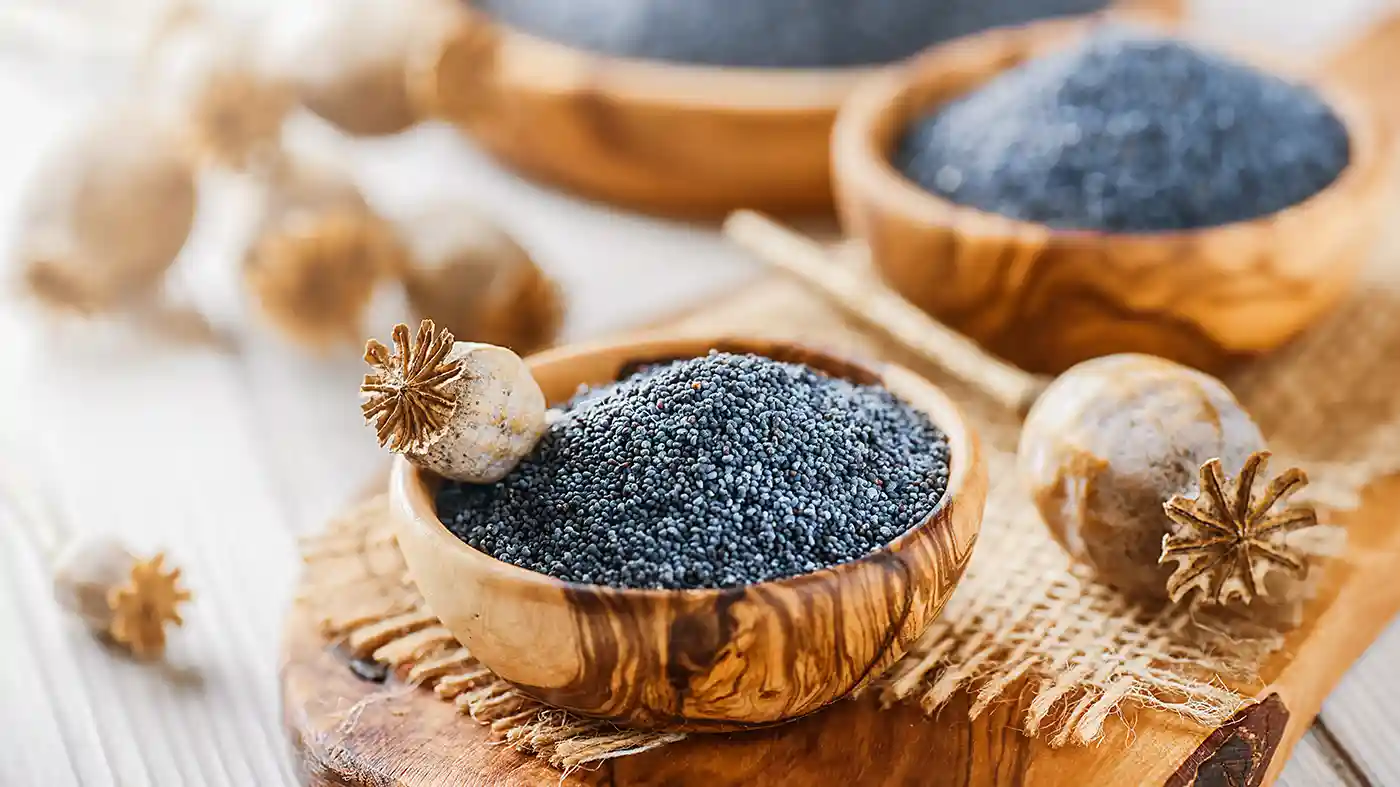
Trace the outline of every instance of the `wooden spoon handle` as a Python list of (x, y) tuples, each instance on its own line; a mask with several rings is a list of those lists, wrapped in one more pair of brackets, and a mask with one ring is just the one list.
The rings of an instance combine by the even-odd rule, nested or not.
[(983, 392), (1023, 416), (1049, 382), (991, 356), (972, 341), (940, 323), (880, 283), (874, 274), (836, 263), (821, 245), (754, 212), (741, 211), (731, 214), (723, 225), (725, 234), (758, 257), (809, 286), (857, 320), (889, 337), (900, 345)]

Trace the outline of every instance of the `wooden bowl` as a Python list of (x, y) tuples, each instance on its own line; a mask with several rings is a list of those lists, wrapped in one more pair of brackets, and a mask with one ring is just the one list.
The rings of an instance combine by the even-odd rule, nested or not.
[(735, 588), (688, 590), (631, 590), (566, 582), (502, 562), (466, 545), (443, 526), (436, 515), (434, 499), (439, 480), (401, 459), (394, 466), (390, 493), (402, 552), (425, 599), (442, 621), (483, 664), (524, 691), (551, 705), (640, 727), (706, 731), (732, 730), (773, 724), (813, 712), (866, 684), (899, 658), (942, 609), (968, 562), (982, 516), (988, 483), (978, 440), (952, 403), (936, 387), (906, 369), (887, 365), (871, 368), (796, 345), (757, 340), (695, 338), (567, 348), (533, 357), (531, 367), (551, 403), (568, 400), (581, 384), (603, 384), (626, 376), (642, 364), (704, 355), (711, 348), (806, 363), (828, 373), (862, 383), (879, 382), (927, 414), (949, 437), (951, 461), (948, 491), (926, 519), (884, 547), (860, 559), (799, 576)]
[(1057, 373), (1092, 357), (1124, 352), (1149, 353), (1217, 372), (1239, 359), (1274, 349), (1306, 328), (1339, 302), (1367, 258), (1392, 202), (1388, 175), (1392, 152), (1369, 105), (1345, 86), (1318, 79), (1317, 86), (1349, 130), (1352, 152), (1348, 166), (1331, 185), (1302, 202), (1264, 218), (1196, 230), (1137, 234), (1059, 230), (958, 205), (926, 191), (896, 169), (890, 155), (911, 121), (1020, 63), (1062, 46), (1089, 30), (1086, 21), (1060, 21), (985, 33), (950, 43), (868, 81), (843, 107), (833, 134), (833, 162), (839, 210), (845, 231), (867, 240), (875, 266), (901, 295), (997, 354), (1032, 372)]
[[(879, 71), (879, 67), (789, 69), (721, 67), (615, 57), (568, 47), (497, 24), (483, 13), (464, 7), (457, 24), (414, 67), (409, 79), (417, 101), (428, 113), (458, 124), (492, 154), (529, 175), (588, 196), (651, 212), (678, 215), (720, 215), (741, 207), (785, 213), (830, 209), (831, 201), (829, 137), (839, 106), (861, 80)], [(1118, 3), (1126, 10), (1172, 18), (1180, 13), (1181, 0), (1132, 0)]]

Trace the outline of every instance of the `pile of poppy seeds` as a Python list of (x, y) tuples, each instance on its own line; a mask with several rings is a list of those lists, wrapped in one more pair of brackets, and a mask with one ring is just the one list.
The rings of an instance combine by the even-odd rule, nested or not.
[(1107, 5), (1107, 0), (803, 0), (475, 0), (478, 7), (509, 27), (572, 47), (615, 56), (722, 66), (793, 68), (858, 66), (887, 63), (902, 59), (934, 43), (993, 27), (1097, 11)]
[(494, 485), (444, 483), (437, 497), (438, 516), (448, 529), (471, 546), (504, 561), (569, 581), (632, 588), (713, 588), (738, 586), (809, 572), (864, 556), (925, 519), (942, 498), (948, 484), (949, 450), (946, 436), (922, 414), (879, 386), (855, 384), (797, 365), (755, 356), (711, 352), (708, 356), (648, 368), (616, 384), (581, 393), (568, 405), (532, 453), (511, 475)]
[(896, 166), (925, 189), (961, 205), (1058, 228), (1131, 232), (1169, 231), (1213, 226), (1267, 215), (1304, 200), (1333, 182), (1350, 161), (1348, 131), (1324, 100), (1309, 89), (1173, 39), (1130, 28), (1105, 25), (1073, 48), (1031, 61), (996, 78), (978, 90), (911, 124), (894, 156)]

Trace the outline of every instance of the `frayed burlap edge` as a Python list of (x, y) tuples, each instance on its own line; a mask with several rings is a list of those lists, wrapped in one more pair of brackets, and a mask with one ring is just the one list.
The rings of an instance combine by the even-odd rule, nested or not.
[[(1023, 731), (1031, 736), (1046, 732), (1052, 746), (1096, 740), (1106, 720), (1127, 700), (1176, 713), (1203, 725), (1217, 727), (1249, 701), (1219, 683), (1219, 675), (1248, 676), (1251, 661), (1277, 646), (1277, 638), (1265, 628), (1243, 637), (1240, 627), (1221, 624), (1230, 634), (1214, 634), (1209, 625), (1181, 611), (1153, 613), (1132, 607), (1111, 591), (1069, 573), (1038, 611), (967, 602), (955, 595), (947, 613), (884, 678), (866, 689), (884, 702), (915, 701), (928, 714), (940, 709), (958, 690), (976, 690), (970, 716), (974, 719), (1024, 680), (1042, 676), (1027, 707)], [(680, 741), (685, 735), (632, 730), (546, 706), (522, 694), (478, 663), (428, 608), (412, 584), (392, 534), (386, 496), (380, 495), (352, 509), (303, 545), (306, 572), (299, 601), (307, 606), (327, 643), (351, 658), (384, 664), (406, 685), (427, 690), (492, 731), (504, 743), (566, 771)], [(1028, 615), (1069, 622), (1068, 626), (1022, 629), (1017, 623)], [(1043, 566), (1030, 566), (1025, 575), (1062, 574), (1051, 553)], [(1231, 659), (1201, 647), (1203, 640), (1228, 645)], [(1009, 586), (1005, 599), (1023, 598)], [(1116, 659), (1103, 659), (1104, 650), (1116, 650)], [(1075, 621), (1102, 621), (1102, 625), (1081, 626)]]
[(390, 527), (387, 497), (382, 494), (364, 502), (332, 521), (326, 530), (302, 543), (305, 571), (298, 602), (308, 609), (326, 641), (350, 658), (384, 664), (407, 685), (428, 690), (480, 724), (486, 725), (506, 744), (567, 771), (679, 741), (684, 735), (630, 730), (549, 707), (522, 694), (479, 664), (428, 609), (410, 581)]
[(1025, 701), (1020, 730), (1028, 736), (1044, 736), (1049, 746), (1086, 745), (1101, 737), (1105, 723), (1127, 702), (1176, 714), (1208, 728), (1220, 726), (1252, 700), (1222, 683), (1224, 677), (1239, 685), (1256, 681), (1255, 664), (1282, 643), (1283, 620), (1296, 608), (1292, 605), (1273, 610), (1273, 619), (1246, 619), (1229, 610), (1210, 615), (1181, 606), (1149, 607), (1136, 604), (1073, 567), (1040, 527), (1026, 526), (1035, 521), (1029, 502), (1007, 486), (1016, 484), (1010, 455), (993, 453), (989, 475), (995, 480), (989, 494), (988, 521), (967, 574), (942, 614), (903, 659), (865, 692), (874, 692), (885, 705), (901, 701), (914, 702), (931, 715), (963, 690), (970, 693), (969, 719), (977, 719), (995, 704), (1013, 697)]

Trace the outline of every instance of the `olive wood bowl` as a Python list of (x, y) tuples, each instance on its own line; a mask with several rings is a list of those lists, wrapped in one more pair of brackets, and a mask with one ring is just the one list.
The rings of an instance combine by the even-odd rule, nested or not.
[(685, 731), (725, 731), (769, 725), (811, 713), (865, 685), (897, 660), (937, 616), (962, 575), (978, 533), (987, 491), (987, 476), (976, 435), (953, 404), (936, 387), (906, 369), (889, 365), (869, 367), (797, 345), (754, 339), (685, 338), (566, 348), (533, 357), (529, 366), (552, 404), (568, 400), (581, 384), (603, 384), (626, 376), (644, 364), (700, 356), (712, 348), (805, 363), (830, 374), (862, 383), (879, 382), (927, 414), (949, 437), (951, 462), (948, 487), (927, 518), (884, 547), (856, 560), (794, 577), (727, 589), (637, 590), (567, 582), (499, 561), (468, 546), (445, 528), (436, 515), (434, 498), (440, 479), (400, 458), (394, 464), (390, 492), (399, 543), (411, 574), (432, 610), (481, 663), (531, 696), (557, 707), (638, 727)]
[[(718, 216), (741, 206), (786, 214), (831, 208), (829, 137), (839, 106), (861, 80), (879, 71), (880, 67), (779, 69), (710, 66), (608, 56), (559, 44), (501, 25), (463, 3), (458, 19), (435, 46), (419, 54), (409, 71), (410, 90), (424, 113), (454, 122), (493, 155), (531, 176), (592, 197), (650, 212), (673, 215)], [(1169, 20), (1180, 15), (1181, 0), (1119, 0), (1114, 9)]]
[(913, 120), (1027, 60), (1064, 46), (1091, 27), (1087, 20), (1045, 22), (979, 34), (938, 47), (865, 83), (842, 108), (833, 133), (832, 155), (839, 213), (845, 232), (865, 240), (876, 268), (902, 296), (997, 354), (1029, 371), (1055, 374), (1091, 357), (1128, 352), (1153, 354), (1217, 373), (1237, 360), (1275, 349), (1321, 317), (1342, 298), (1367, 258), (1393, 201), (1388, 174), (1393, 156), (1379, 114), (1354, 79), (1328, 79), (1328, 72), (1309, 80), (1335, 110), (1350, 133), (1351, 161), (1332, 184), (1300, 203), (1258, 219), (1193, 230), (1135, 234), (1056, 229), (958, 205), (926, 191), (902, 174), (890, 160), (901, 135)]

